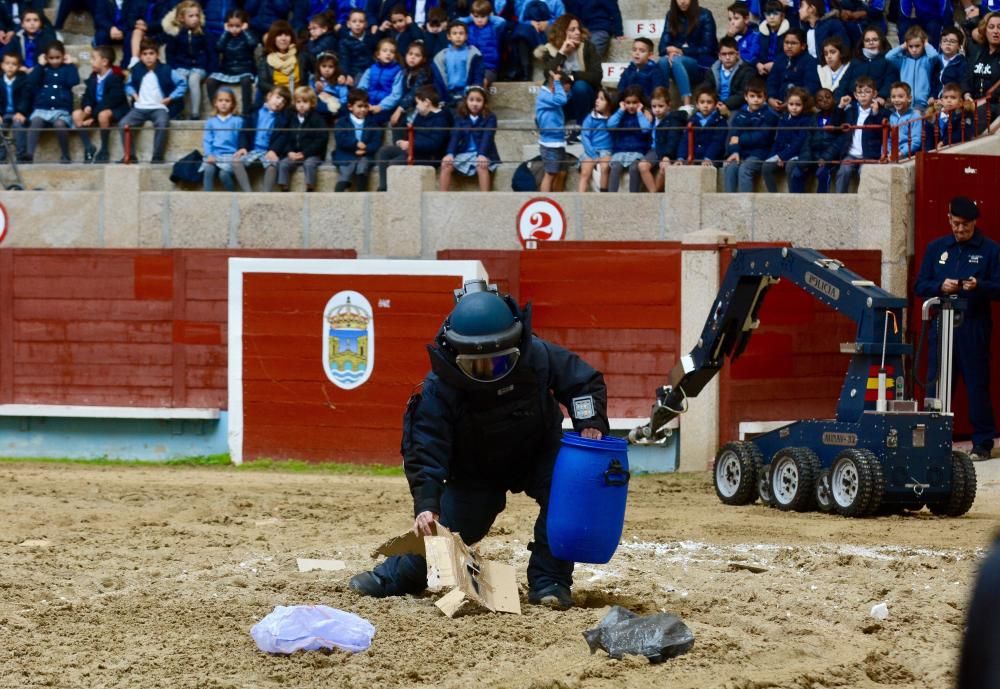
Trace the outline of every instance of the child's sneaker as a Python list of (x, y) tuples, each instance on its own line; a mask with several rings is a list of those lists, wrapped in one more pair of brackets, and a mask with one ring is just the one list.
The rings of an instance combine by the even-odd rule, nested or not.
[(695, 110), (693, 105), (687, 104), (689, 105), (684, 105), (679, 108), (679, 110), (685, 112), (688, 117), (692, 116)]

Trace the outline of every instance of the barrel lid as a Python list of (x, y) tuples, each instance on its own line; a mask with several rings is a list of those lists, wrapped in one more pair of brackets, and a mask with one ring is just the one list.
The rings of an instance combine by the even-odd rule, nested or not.
[(625, 439), (613, 436), (605, 435), (599, 440), (591, 439), (582, 437), (579, 433), (567, 431), (563, 435), (561, 444), (590, 449), (605, 451), (627, 451), (628, 442)]

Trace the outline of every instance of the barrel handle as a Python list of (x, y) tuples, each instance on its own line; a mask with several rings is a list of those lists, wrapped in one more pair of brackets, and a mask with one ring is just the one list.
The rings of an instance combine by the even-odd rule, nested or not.
[(624, 468), (619, 460), (613, 459), (604, 474), (605, 485), (612, 486), (622, 486), (627, 485), (630, 479), (630, 472)]

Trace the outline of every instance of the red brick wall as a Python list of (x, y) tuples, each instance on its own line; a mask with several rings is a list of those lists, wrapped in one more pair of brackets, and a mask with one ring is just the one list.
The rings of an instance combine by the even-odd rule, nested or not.
[(0, 251), (0, 403), (185, 407), (226, 407), (226, 382), (227, 260), (229, 256), (354, 257), (354, 251), (170, 250), (111, 250), (13, 249)]

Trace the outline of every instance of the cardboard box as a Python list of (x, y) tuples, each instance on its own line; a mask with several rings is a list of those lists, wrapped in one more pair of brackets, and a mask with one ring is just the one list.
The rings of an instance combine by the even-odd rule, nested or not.
[(454, 534), (439, 523), (435, 523), (435, 536), (418, 536), (411, 531), (389, 540), (375, 551), (374, 555), (390, 556), (412, 554), (423, 555), (427, 561), (427, 588), (432, 591), (451, 590), (435, 604), (449, 617), (453, 617), (466, 600), (471, 600), (494, 612), (521, 613), (514, 566), (485, 560), (476, 551), (475, 547), (467, 546), (458, 534)]

